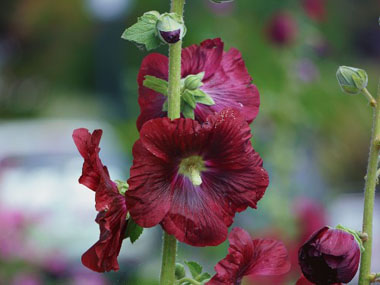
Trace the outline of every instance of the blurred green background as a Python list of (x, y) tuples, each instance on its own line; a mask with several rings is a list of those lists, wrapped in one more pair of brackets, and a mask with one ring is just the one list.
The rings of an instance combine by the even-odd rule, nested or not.
[[(361, 201), (372, 119), (370, 108), (363, 95), (349, 96), (342, 93), (335, 78), (335, 72), (341, 64), (365, 69), (369, 75), (369, 90), (375, 95), (380, 69), (380, 30), (378, 23), (380, 5), (378, 1), (330, 0), (270, 0), (262, 1), (242, 0), (220, 5), (204, 0), (187, 0), (185, 18), (187, 29), (184, 47), (209, 38), (222, 37), (226, 48), (235, 47), (241, 51), (248, 70), (261, 94), (261, 106), (259, 115), (252, 125), (254, 146), (264, 159), (264, 165), (270, 174), (271, 184), (257, 210), (249, 210), (237, 216), (235, 224), (245, 227), (257, 236), (274, 235), (288, 244), (296, 244), (302, 230), (299, 214), (295, 209), (303, 198), (321, 206), (320, 217), (326, 215), (327, 222), (340, 222), (352, 209), (336, 212), (343, 201)], [(119, 170), (123, 180), (128, 177), (132, 146), (138, 137), (135, 121), (139, 113), (136, 79), (140, 64), (147, 52), (120, 38), (125, 28), (133, 24), (138, 16), (149, 10), (168, 11), (169, 1), (145, 0), (77, 0), (61, 1), (39, 0), (2, 0), (0, 6), (0, 145), (17, 144), (17, 136), (12, 140), (1, 127), (11, 122), (25, 123), (57, 120), (83, 122), (91, 121), (105, 124), (114, 130), (123, 164)], [(129, 257), (130, 242), (125, 243), (121, 252), (121, 269), (118, 273), (94, 274), (92, 282), (77, 281), (66, 268), (60, 274), (53, 273), (30, 260), (0, 256), (0, 279), (10, 284), (28, 284), (15, 278), (25, 273), (38, 284), (142, 284), (156, 284), (160, 265), (160, 230), (145, 231), (154, 251)], [(179, 262), (189, 258), (199, 261), (212, 274), (215, 263), (226, 255), (228, 242), (217, 247), (195, 249), (180, 244)], [(264, 281), (244, 280), (248, 284), (293, 284), (300, 272), (294, 267), (292, 273), (281, 281)], [(5, 159), (6, 153), (0, 155), (0, 193), (3, 178), (1, 170), (15, 167)], [(65, 268), (81, 267), (79, 256), (69, 258)], [(360, 229), (361, 209), (355, 209), (355, 217)], [(168, 49), (163, 46), (156, 51), (166, 55)], [(75, 168), (78, 178), (80, 174), (80, 162)], [(91, 197), (87, 203), (92, 207), (94, 202)], [(72, 133), (68, 132), (63, 135), (70, 138)], [(41, 159), (38, 152), (34, 159)], [(56, 195), (53, 188), (49, 195)], [(97, 239), (96, 233), (91, 242)], [(93, 208), (91, 215), (96, 216)]]

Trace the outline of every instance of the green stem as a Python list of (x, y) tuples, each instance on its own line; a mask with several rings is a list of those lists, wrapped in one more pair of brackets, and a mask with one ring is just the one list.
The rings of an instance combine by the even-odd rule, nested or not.
[(180, 279), (177, 284), (181, 284), (185, 282), (187, 282), (194, 285), (201, 285), (201, 283), (193, 279), (187, 277), (183, 277), (185, 278)]
[(160, 284), (163, 285), (173, 285), (175, 281), (175, 265), (177, 245), (177, 241), (175, 237), (164, 232), (163, 241), (163, 249), (162, 262), (161, 273)]
[(376, 101), (370, 93), (365, 87), (362, 91), (363, 94), (367, 99), (369, 103), (372, 107), (376, 107), (377, 102)]
[[(181, 61), (182, 41), (177, 42), (177, 43), (169, 45), (169, 70), (168, 93), (168, 117), (171, 119), (175, 119), (180, 117), (180, 93), (181, 83), (180, 84), (181, 77)], [(162, 262), (160, 282), (161, 285), (173, 285), (175, 282), (175, 265), (177, 246), (177, 241), (175, 237), (164, 232)], [(171, 12), (183, 16), (185, 0), (171, 0)]]
[[(181, 71), (181, 60), (182, 42), (181, 40), (176, 43), (169, 45), (169, 72), (168, 95), (168, 117), (171, 119), (175, 119), (180, 117), (180, 107)], [(185, 0), (171, 0), (171, 12), (176, 13), (181, 16), (183, 15)]]
[(359, 280), (359, 285), (369, 285), (370, 283), (371, 262), (372, 252), (373, 230), (373, 214), (375, 195), (375, 191), (377, 179), (378, 158), (380, 147), (380, 105), (379, 101), (380, 95), (380, 81), (379, 83), (376, 108), (374, 107), (372, 136), (370, 144), (370, 148), (365, 187), (363, 222), (362, 232), (367, 234), (368, 238), (363, 243), (365, 250), (361, 256), (361, 260)]

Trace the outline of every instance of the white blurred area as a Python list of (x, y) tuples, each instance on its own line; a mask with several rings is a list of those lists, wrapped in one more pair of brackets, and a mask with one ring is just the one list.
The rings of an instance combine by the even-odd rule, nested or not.
[[(361, 231), (362, 226), (362, 222), (364, 202), (364, 194), (343, 194), (337, 197), (330, 206), (329, 217), (330, 226), (335, 226), (339, 224), (343, 225), (352, 229)], [(377, 198), (375, 202), (374, 212), (373, 229), (373, 233), (374, 239), (373, 238), (372, 272), (378, 272), (380, 267), (380, 254), (376, 254), (380, 252), (380, 198)], [(357, 284), (358, 278), (358, 272), (355, 278), (350, 284)]]
[[(0, 122), (0, 206), (13, 211), (18, 211), (36, 220), (28, 234), (28, 238), (35, 246), (41, 254), (47, 253), (57, 249), (65, 254), (67, 258), (79, 260), (80, 255), (99, 239), (99, 227), (94, 221), (97, 213), (95, 209), (94, 192), (77, 182), (81, 174), (83, 161), (72, 140), (72, 131), (79, 127), (88, 128), (91, 132), (95, 129), (103, 129), (100, 156), (103, 162), (108, 168), (112, 179), (126, 180), (129, 170), (129, 163), (126, 156), (121, 153), (115, 133), (110, 126), (103, 123), (90, 121), (47, 120)], [(128, 258), (132, 257), (139, 252), (149, 251), (149, 243), (143, 236), (143, 241), (128, 249)]]

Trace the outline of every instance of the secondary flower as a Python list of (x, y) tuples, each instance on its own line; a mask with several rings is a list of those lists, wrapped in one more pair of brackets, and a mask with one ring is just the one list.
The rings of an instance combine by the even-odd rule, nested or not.
[(275, 240), (265, 239), (251, 239), (250, 235), (244, 230), (240, 228), (234, 228), (229, 235), (230, 246), (228, 251), (228, 255), (215, 266), (216, 275), (206, 284), (211, 285), (216, 285), (220, 284), (229, 285), (235, 285), (240, 284), (243, 277), (248, 275), (253, 276), (269, 276), (285, 274), (290, 270), (290, 263), (288, 259), (287, 251), (283, 243)]
[(289, 13), (285, 11), (281, 11), (273, 15), (269, 21), (266, 28), (267, 38), (274, 44), (280, 46), (284, 46), (289, 44), (293, 42), (296, 36), (298, 28), (297, 29), (297, 24), (293, 16)]
[(125, 201), (125, 197), (119, 193), (117, 186), (110, 178), (107, 167), (103, 165), (99, 157), (99, 144), (103, 130), (95, 130), (91, 135), (87, 129), (82, 128), (74, 130), (73, 137), (74, 141), (80, 153), (84, 160), (82, 175), (79, 179), (79, 183), (83, 184), (95, 192), (96, 210), (99, 212), (95, 220), (99, 224), (100, 230), (100, 234), (99, 241), (94, 244), (82, 257), (82, 263), (87, 267), (97, 272), (101, 272), (119, 269), (117, 259), (122, 243), (127, 223), (126, 219), (127, 211)]
[(303, 8), (308, 16), (312, 19), (316, 21), (323, 21), (326, 17), (326, 7), (325, 0), (302, 0), (302, 4)]
[[(230, 107), (239, 110), (242, 114), (247, 122), (252, 122), (258, 114), (260, 102), (259, 93), (255, 85), (252, 84), (252, 79), (248, 73), (240, 53), (237, 49), (233, 48), (226, 52), (223, 51), (224, 45), (220, 39), (204, 40), (200, 45), (192, 45), (182, 50), (182, 77), (183, 79), (190, 75), (196, 75), (204, 72), (200, 89), (209, 95), (216, 104), (210, 106), (205, 104), (197, 103), (194, 111), (195, 119), (200, 122), (204, 122), (208, 115), (219, 112), (225, 108)], [(168, 80), (168, 57), (157, 53), (152, 53), (143, 60), (138, 76), (139, 92), (139, 96), (138, 100), (141, 111), (137, 121), (137, 128), (140, 130), (144, 123), (150, 119), (162, 117), (166, 117), (166, 111), (163, 111), (166, 98), (164, 95), (144, 86), (143, 83), (147, 75), (156, 77), (164, 80)]]
[(318, 284), (348, 283), (352, 280), (356, 273), (358, 268), (360, 257), (360, 249), (358, 244), (353, 235), (345, 231), (337, 229), (333, 229), (328, 227), (323, 227), (312, 235), (299, 250), (299, 263), (304, 276), (311, 282)]
[(232, 224), (235, 213), (243, 211), (248, 207), (256, 208), (257, 203), (263, 196), (269, 181), (267, 173), (262, 166), (262, 159), (254, 150), (250, 141), (251, 135), (249, 126), (236, 110), (227, 109), (217, 114), (209, 116), (203, 124), (191, 119), (180, 118), (172, 121), (168, 118), (160, 118), (151, 120), (144, 124), (140, 132), (140, 138), (133, 147), (133, 165), (130, 172), (129, 189), (126, 193), (126, 203), (131, 216), (136, 223), (143, 227), (151, 227), (160, 223), (166, 232), (174, 236), (180, 241), (195, 246), (218, 245), (226, 239), (228, 231), (228, 227)]

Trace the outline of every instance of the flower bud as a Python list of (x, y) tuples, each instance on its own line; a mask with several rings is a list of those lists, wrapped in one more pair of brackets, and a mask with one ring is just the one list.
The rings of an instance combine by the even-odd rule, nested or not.
[(176, 263), (175, 268), (175, 276), (177, 280), (184, 278), (186, 275), (185, 269), (183, 265), (179, 263)]
[(172, 13), (163, 13), (159, 18), (157, 22), (156, 27), (158, 35), (162, 41), (169, 44), (173, 44), (177, 42), (182, 39), (186, 32), (186, 29), (183, 22), (182, 18), (177, 15), (178, 14)]
[(338, 229), (333, 229), (326, 226), (315, 232), (304, 244), (299, 250), (298, 255), (300, 267), (305, 277), (311, 282), (317, 284), (349, 283), (355, 275), (358, 269), (360, 257), (360, 248), (358, 243), (355, 239), (353, 235), (345, 231)]
[(338, 68), (336, 76), (340, 86), (342, 88), (343, 92), (350, 94), (356, 94), (360, 93), (363, 89), (367, 87), (368, 82), (368, 78), (367, 74), (364, 70), (352, 67), (342, 66)]

